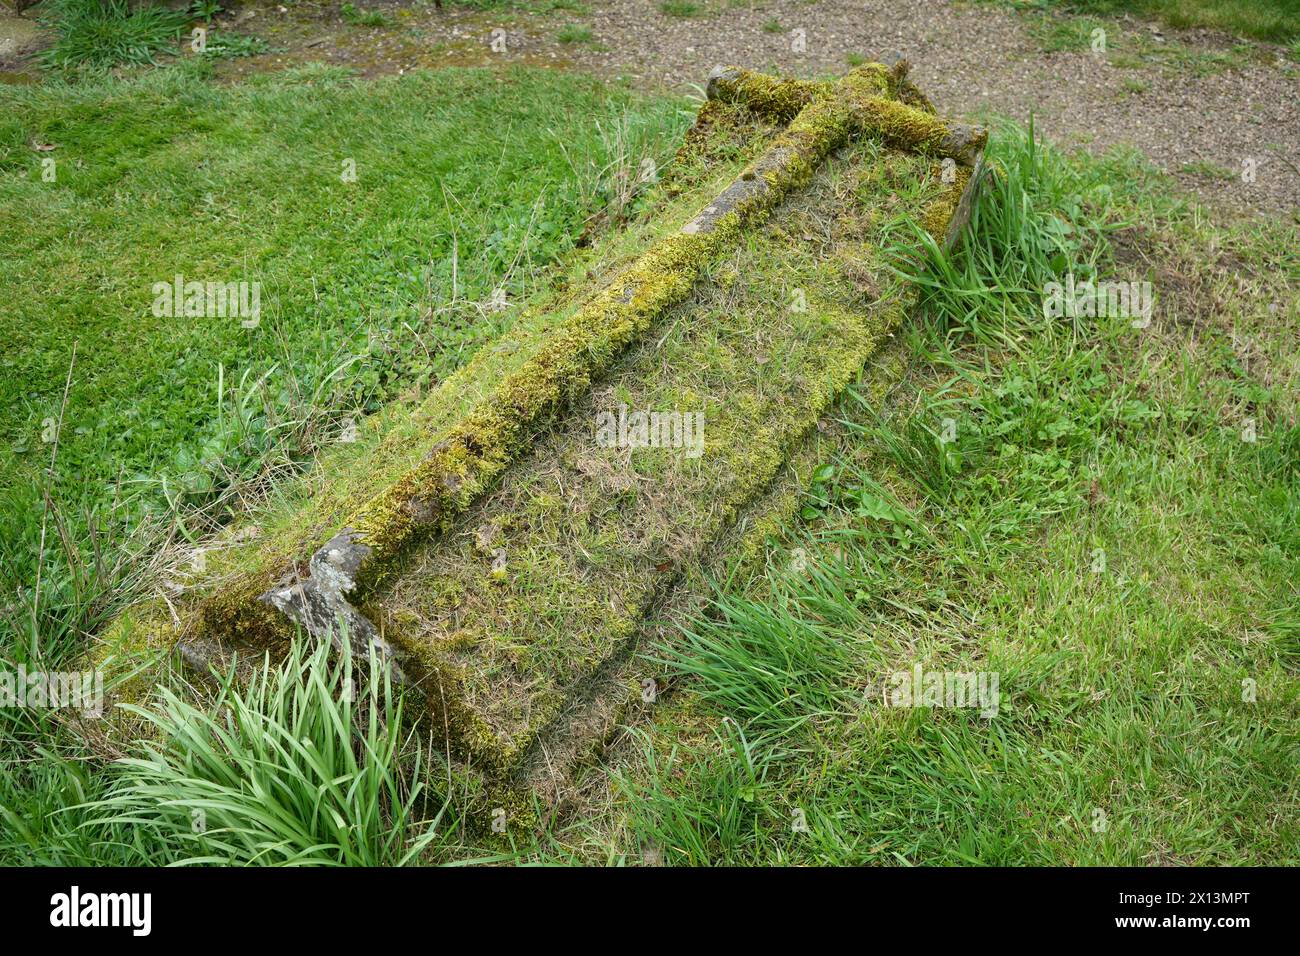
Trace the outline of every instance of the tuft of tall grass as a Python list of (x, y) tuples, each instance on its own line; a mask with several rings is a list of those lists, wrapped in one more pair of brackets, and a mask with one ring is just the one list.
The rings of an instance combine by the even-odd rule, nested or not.
[(357, 7), (350, 2), (343, 4), (340, 11), (343, 19), (350, 24), (359, 26), (382, 27), (391, 25), (390, 19), (381, 11), (368, 11)]
[[(638, 730), (647, 764), (647, 779), (634, 782), (619, 775), (620, 787), (636, 795), (638, 830), (643, 856), (657, 850), (666, 862), (677, 865), (723, 865), (744, 860), (763, 839), (777, 815), (768, 783), (772, 762), (771, 752), (749, 740), (737, 722), (727, 719), (715, 733), (716, 748), (701, 756), (675, 747), (665, 755), (656, 750), (651, 739)], [(681, 781), (689, 774), (691, 789), (681, 788)]]
[(100, 815), (88, 825), (133, 826), (145, 834), (151, 863), (205, 864), (393, 866), (411, 863), (436, 838), (445, 806), (430, 820), (419, 819), (424, 800), (424, 760), (411, 732), (402, 728), (402, 700), (376, 666), (360, 669), (345, 650), (335, 658), (327, 641), (312, 647), (296, 641), (286, 660), (275, 668), (268, 661), (245, 687), (226, 679), (210, 706), (203, 708), (170, 688), (162, 688), (159, 708), (130, 708), (157, 730), (157, 741), (142, 744), (142, 755), (119, 761), (121, 777), (108, 795), (85, 808)]
[(49, 0), (44, 7), (47, 21), (56, 31), (57, 41), (41, 55), (45, 66), (59, 68), (90, 66), (108, 67), (120, 64), (153, 64), (157, 53), (165, 51), (174, 52), (177, 39), (192, 18), (187, 9), (173, 10), (160, 5), (143, 5), (133, 8), (128, 0)]
[(945, 251), (916, 222), (900, 222), (890, 245), (894, 271), (916, 285), (920, 292), (919, 308), (924, 315), (941, 316), (954, 333), (972, 335), (978, 342), (1015, 348), (1028, 319), (1040, 314), (1044, 285), (1100, 253), (1098, 240), (1111, 207), (1111, 189), (1098, 175), (1086, 175), (1037, 140), (1032, 120), (1027, 131), (1010, 124), (998, 122), (990, 138), (989, 170), (962, 241), (956, 249)]
[(672, 643), (657, 646), (655, 661), (677, 675), (696, 678), (700, 695), (762, 737), (788, 736), (808, 722), (844, 713), (843, 678), (854, 664), (847, 644), (826, 629), (792, 615), (783, 607), (758, 604), (724, 596), (714, 603), (711, 616), (699, 618)]

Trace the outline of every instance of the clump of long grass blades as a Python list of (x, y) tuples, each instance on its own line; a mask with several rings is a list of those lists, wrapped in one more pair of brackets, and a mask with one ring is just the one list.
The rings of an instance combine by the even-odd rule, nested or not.
[[(952, 438), (944, 434), (951, 419), (943, 417), (951, 409), (955, 415), (958, 404), (953, 401), (924, 396), (918, 401), (918, 407), (895, 422), (880, 422), (871, 426), (851, 426), (874, 438), (903, 475), (913, 480), (931, 502), (939, 503), (946, 500), (962, 468), (962, 455)], [(854, 391), (850, 398), (864, 410), (870, 407), (868, 401)]]
[(763, 604), (723, 595), (715, 601), (708, 617), (699, 617), (671, 644), (659, 644), (650, 659), (676, 675), (695, 678), (695, 689), (703, 698), (763, 738), (787, 737), (809, 723), (844, 713), (846, 706), (841, 680), (854, 664), (850, 650), (841, 637), (815, 621), (805, 620), (781, 606)]
[(402, 866), (417, 858), (435, 837), (445, 806), (430, 820), (417, 819), (424, 791), (422, 758), (412, 734), (403, 730), (401, 699), (374, 660), (362, 675), (346, 650), (335, 655), (326, 641), (312, 648), (297, 640), (285, 661), (275, 668), (267, 661), (245, 687), (224, 680), (212, 704), (205, 708), (164, 687), (157, 708), (130, 708), (156, 728), (158, 741), (142, 744), (142, 755), (120, 761), (121, 778), (108, 797), (89, 806), (103, 815), (90, 823), (145, 828), (150, 846), (162, 848), (167, 858), (151, 862), (179, 864), (329, 865)]
[(45, 66), (60, 68), (87, 66), (109, 67), (120, 64), (153, 64), (158, 52), (175, 52), (177, 39), (193, 17), (186, 9), (175, 10), (159, 5), (140, 5), (133, 8), (128, 0), (48, 0), (44, 7), (47, 23), (55, 28), (56, 42), (41, 55)]
[(908, 220), (893, 224), (894, 238), (888, 244), (892, 271), (918, 287), (921, 311), (945, 318), (948, 328), (986, 344), (1015, 348), (1028, 320), (1041, 315), (1044, 285), (1071, 270), (1088, 271), (1092, 266), (1079, 260), (1086, 254), (1095, 259), (1102, 245), (1097, 240), (1104, 229), (1115, 228), (1119, 223), (1104, 224), (1112, 201), (1109, 187), (1098, 176), (1086, 176), (1036, 140), (1032, 120), (1028, 130), (999, 122), (987, 153), (990, 168), (960, 245), (953, 251), (944, 250), (918, 223)]
[(781, 814), (772, 793), (769, 777), (775, 759), (770, 749), (752, 741), (735, 721), (727, 718), (715, 732), (714, 746), (697, 750), (674, 746), (665, 754), (656, 749), (651, 736), (636, 730), (646, 760), (646, 779), (636, 781), (616, 772), (620, 787), (631, 799), (632, 823), (645, 853), (653, 849), (663, 854), (663, 862), (681, 866), (726, 865), (745, 859)]

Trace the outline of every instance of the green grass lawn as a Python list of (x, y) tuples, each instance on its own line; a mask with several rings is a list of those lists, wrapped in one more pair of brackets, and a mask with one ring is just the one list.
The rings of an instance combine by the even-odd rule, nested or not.
[(1179, 29), (1208, 28), (1244, 37), (1281, 43), (1290, 43), (1300, 38), (1300, 0), (1045, 0), (1032, 0), (1027, 5), (1013, 1), (1014, 5), (1033, 6), (1057, 6), (1074, 12), (1115, 16), (1126, 14), (1156, 20)]
[[(0, 711), (0, 862), (167, 863), (210, 852), (212, 861), (398, 863), (476, 859), (664, 863), (1296, 864), (1300, 744), (1300, 501), (1295, 226), (1262, 218), (1219, 226), (1136, 160), (1067, 157), (1034, 149), (1025, 131), (1005, 127), (992, 142), (1003, 173), (980, 205), (959, 253), (896, 260), (925, 287), (900, 348), (908, 371), (885, 403), (846, 398), (799, 499), (798, 521), (768, 539), (760, 561), (721, 578), (706, 613), (671, 625), (642, 658), (674, 688), (583, 780), (581, 813), (486, 848), (459, 827), (461, 800), (437, 754), (402, 732), (391, 689), (364, 680), (356, 697), (341, 695), (352, 665), (303, 648), (247, 687), (218, 690), (211, 711), (167, 693), (151, 714), (163, 744), (107, 765), (49, 712)], [(590, 213), (619, 196), (647, 153), (665, 166), (683, 125), (678, 102), (646, 99), (553, 72), (449, 71), (366, 82), (313, 70), (222, 88), (188, 66), (125, 79), (0, 91), (0, 239), (11, 306), (3, 322), (0, 536), (8, 592), (33, 585), (42, 523), (47, 525), (43, 614), (29, 625), (30, 594), (2, 618), (4, 661), (64, 662), (83, 645), (108, 582), (92, 558), (81, 570), (60, 561), (59, 517), (68, 516), (69, 554), (93, 552), (90, 524), (137, 528), (171, 500), (183, 513), (285, 462), (303, 459), (348, 413), (374, 408), (416, 384), (439, 380), (512, 317), (486, 305), (499, 286), (513, 303), (557, 275)], [(1064, 275), (1153, 282), (1158, 304), (1149, 328), (1121, 318), (1045, 318), (1043, 284)], [(174, 276), (262, 282), (262, 320), (154, 318), (152, 285)], [(882, 688), (919, 665), (926, 672), (996, 672), (1000, 698), (992, 716), (959, 707), (887, 707)], [(77, 350), (45, 522), (42, 420), (59, 415), (74, 342)], [(235, 715), (235, 729), (210, 748), (218, 706)], [(45, 156), (56, 158), (57, 181), (41, 181)], [(357, 182), (339, 179), (346, 158), (356, 159)], [(104, 565), (132, 549), (109, 540)]]

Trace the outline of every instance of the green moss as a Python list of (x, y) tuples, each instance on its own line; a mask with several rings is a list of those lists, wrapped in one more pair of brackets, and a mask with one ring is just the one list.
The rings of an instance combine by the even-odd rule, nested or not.
[(140, 703), (147, 695), (153, 684), (149, 673), (160, 658), (170, 653), (180, 632), (165, 603), (160, 600), (130, 608), (119, 615), (93, 645), (88, 657), (90, 667), (103, 673), (105, 683), (117, 703)]
[[(349, 521), (375, 553), (363, 581), (367, 588), (380, 584), (391, 558), (421, 534), (441, 530), (501, 474), (532, 431), (587, 388), (592, 380), (667, 307), (687, 294), (704, 264), (737, 238), (746, 220), (763, 213), (775, 200), (806, 183), (827, 153), (848, 141), (864, 101), (889, 138), (932, 146), (942, 135), (942, 123), (899, 104), (881, 105), (896, 77), (879, 64), (866, 64), (839, 81), (831, 97), (831, 85), (777, 80), (743, 72), (735, 90), (771, 111), (787, 113), (803, 102), (805, 107), (746, 175), (762, 177), (768, 189), (705, 235), (675, 235), (662, 240), (616, 284), (564, 320), (485, 397), (451, 424), (431, 448), (426, 433), (408, 431), (378, 450), (397, 462), (410, 447), (427, 449), (422, 460), (401, 474), (375, 468), (369, 486), (379, 490)], [(178, 606), (184, 631), (192, 628), (256, 647), (281, 642), (288, 632), (286, 622), (256, 600), (311, 547), (343, 522), (350, 490), (331, 481), (321, 503), (309, 495), (303, 507), (317, 519), (287, 515), (292, 523), (265, 547), (255, 545), (230, 548), (232, 572), (212, 576), (219, 583)]]
[(741, 104), (747, 109), (782, 123), (791, 121), (801, 110), (815, 99), (830, 94), (832, 84), (793, 79), (783, 79), (737, 67), (726, 67), (722, 74), (710, 82), (710, 94), (722, 101)]
[(667, 307), (687, 295), (706, 262), (740, 234), (741, 211), (726, 215), (710, 233), (676, 234), (659, 241), (636, 266), (594, 298), (558, 330), (531, 361), (501, 382), (495, 394), (457, 426), (431, 456), (362, 509), (350, 524), (373, 553), (360, 586), (367, 590), (381, 579), (385, 564), (418, 534), (440, 531), (508, 466), (526, 436), (589, 386), (590, 382)]

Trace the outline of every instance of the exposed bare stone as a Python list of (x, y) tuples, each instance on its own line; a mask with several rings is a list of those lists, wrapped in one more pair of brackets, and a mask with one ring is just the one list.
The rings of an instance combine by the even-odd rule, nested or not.
[(406, 683), (407, 679), (400, 662), (400, 653), (382, 637), (369, 619), (349, 603), (346, 596), (355, 586), (357, 571), (371, 549), (356, 540), (351, 529), (345, 529), (314, 554), (309, 562), (309, 575), (303, 579), (291, 574), (259, 598), (301, 625), (311, 636), (329, 640), (341, 650), (345, 634), (355, 659), (365, 661), (373, 647), (381, 664), (386, 667), (396, 683)]
[(721, 99), (725, 97), (725, 92), (728, 86), (734, 86), (739, 79), (741, 72), (740, 68), (721, 65), (715, 65), (709, 74), (706, 87), (706, 94), (709, 99)]
[(763, 180), (756, 178), (746, 179), (742, 177), (734, 182), (723, 191), (714, 202), (701, 211), (697, 216), (682, 227), (682, 232), (688, 234), (696, 234), (712, 232), (723, 217), (747, 201), (763, 193), (768, 187)]
[(210, 674), (218, 659), (213, 647), (206, 642), (200, 640), (182, 639), (176, 645), (176, 651), (186, 665), (195, 673), (201, 676), (206, 676)]
[(421, 523), (431, 522), (436, 517), (437, 511), (436, 503), (431, 502), (421, 499), (410, 499), (403, 506), (403, 510), (415, 521)]
[(959, 125), (952, 125), (941, 146), (941, 155), (948, 156), (967, 166), (973, 166), (977, 156), (982, 156), (982, 151), (987, 142), (987, 130), (980, 126)]
[(981, 151), (977, 157), (968, 183), (949, 222), (945, 236), (945, 247), (951, 249), (957, 246), (969, 221), (976, 198), (982, 185), (982, 181), (987, 172), (984, 161), (984, 156)]

